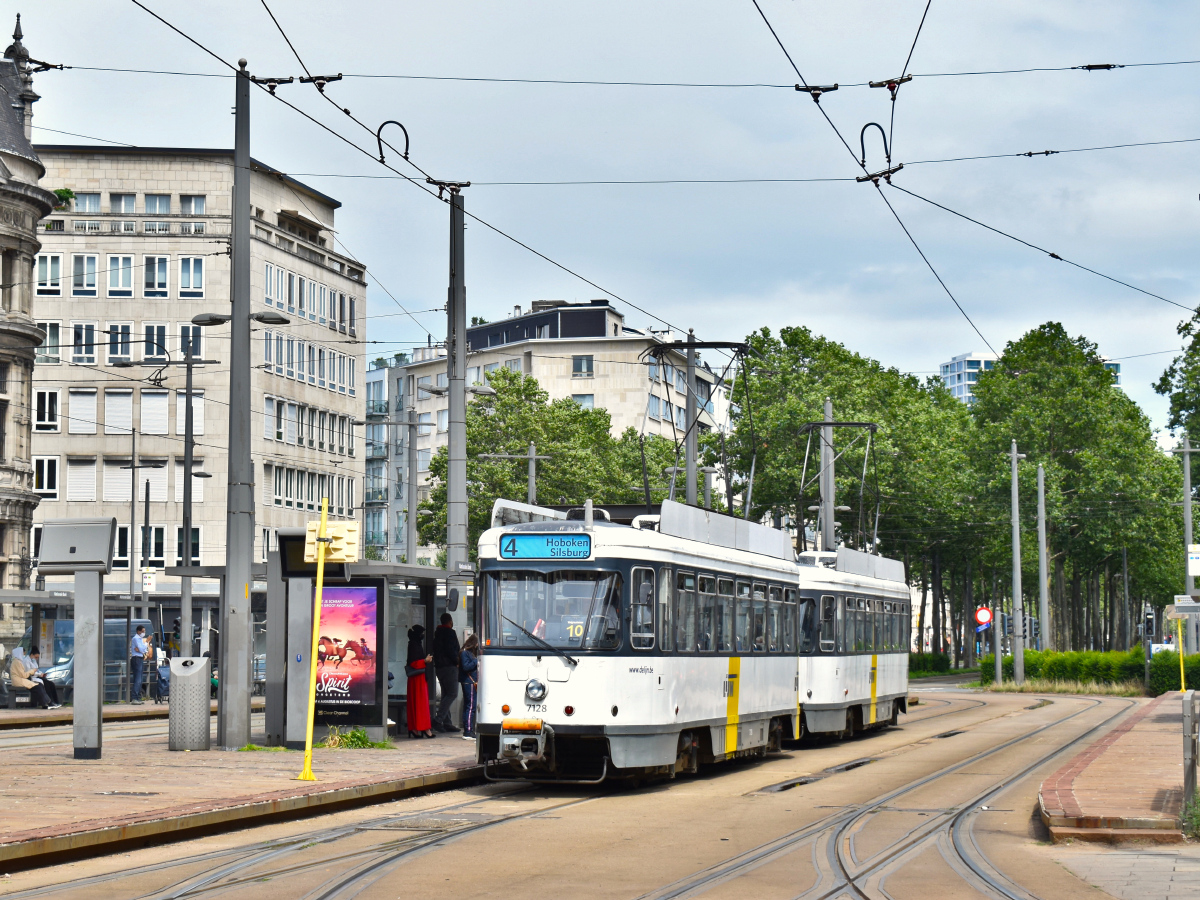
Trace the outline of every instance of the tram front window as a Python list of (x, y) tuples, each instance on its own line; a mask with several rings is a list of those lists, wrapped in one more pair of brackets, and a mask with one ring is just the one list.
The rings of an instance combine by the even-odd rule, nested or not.
[(515, 571), (491, 575), (488, 634), (491, 645), (506, 648), (536, 648), (542, 645), (535, 638), (561, 649), (614, 649), (619, 646), (621, 635), (620, 603), (622, 582), (619, 574), (565, 570), (554, 572)]

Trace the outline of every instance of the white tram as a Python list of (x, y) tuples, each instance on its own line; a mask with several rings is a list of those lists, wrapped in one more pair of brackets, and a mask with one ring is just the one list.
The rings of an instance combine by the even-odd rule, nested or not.
[(639, 517), (632, 527), (609, 523), (600, 509), (564, 519), (554, 511), (498, 501), (491, 528), (479, 540), (478, 627), (481, 639), (477, 755), (489, 779), (596, 783), (607, 778), (694, 772), (698, 764), (763, 754), (810, 731), (845, 736), (859, 730), (893, 724), (906, 709), (910, 614), (902, 564), (853, 550), (795, 555), (787, 533), (668, 501), (658, 517)]

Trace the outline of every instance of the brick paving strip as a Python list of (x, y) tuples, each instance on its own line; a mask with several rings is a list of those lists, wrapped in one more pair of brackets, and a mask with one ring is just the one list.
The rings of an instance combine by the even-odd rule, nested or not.
[(1174, 691), (1156, 698), (1088, 747), (1043, 781), (1039, 790), (1039, 812), (1055, 843), (1067, 839), (1107, 842), (1142, 840), (1166, 843), (1181, 841), (1180, 805), (1182, 789), (1182, 709), (1180, 695)]
[(0, 772), (0, 790), (6, 801), (0, 808), (0, 864), (19, 869), (45, 864), (53, 857), (113, 852), (122, 844), (181, 839), (205, 832), (252, 827), (278, 817), (328, 811), (345, 804), (381, 802), (480, 779), (471, 744), (452, 738), (399, 742), (393, 750), (315, 750), (313, 767), (319, 782), (295, 781), (303, 760), (299, 752), (171, 752), (164, 736), (106, 745), (102, 761), (75, 761), (70, 747), (21, 748)]

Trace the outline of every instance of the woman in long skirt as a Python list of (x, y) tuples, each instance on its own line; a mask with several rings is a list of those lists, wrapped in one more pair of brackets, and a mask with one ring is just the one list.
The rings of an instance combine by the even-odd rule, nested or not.
[(423, 641), (425, 630), (422, 625), (414, 625), (408, 632), (409, 639), (406, 664), (407, 686), (407, 717), (408, 733), (410, 738), (434, 737), (431, 727), (426, 678), (426, 655)]

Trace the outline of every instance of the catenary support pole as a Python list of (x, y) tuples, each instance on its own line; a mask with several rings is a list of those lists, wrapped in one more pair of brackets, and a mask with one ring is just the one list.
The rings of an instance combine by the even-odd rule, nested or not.
[(1130, 600), (1129, 593), (1127, 555), (1127, 548), (1123, 545), (1122, 551), (1123, 608), (1122, 612), (1123, 622), (1124, 650), (1129, 651), (1131, 642)]
[[(821, 465), (820, 490), (821, 551), (836, 551), (835, 523), (834, 519), (835, 495), (833, 429), (830, 425), (821, 428), (820, 461)], [(833, 422), (833, 411), (831, 398), (826, 397), (824, 405), (824, 422)]]
[(144, 514), (143, 537), (141, 548), (141, 559), (140, 572), (142, 577), (140, 594), (142, 607), (141, 618), (148, 618), (147, 609), (149, 602), (149, 596), (146, 586), (145, 573), (150, 568), (151, 548), (152, 537), (150, 523), (150, 479), (146, 478), (144, 486)]
[(1190, 458), (1191, 450), (1189, 434), (1184, 433), (1183, 438), (1183, 454), (1184, 501), (1183, 510), (1184, 515), (1185, 571), (1185, 579), (1186, 591), (1190, 596), (1195, 590), (1194, 578), (1186, 569), (1187, 554), (1193, 542), (1192, 492)]
[[(184, 401), (185, 413), (184, 470), (182, 524), (183, 530), (183, 566), (188, 567), (192, 566), (192, 520), (194, 448), (194, 420), (192, 404), (193, 382), (193, 337), (189, 337), (184, 348), (186, 368)], [(180, 581), (180, 639), (178, 653), (184, 657), (193, 657), (193, 642), (192, 577), (184, 575)]]
[(1020, 540), (1018, 463), (1025, 455), (1017, 453), (1017, 444), (1015, 438), (1011, 445), (1011, 488), (1013, 569), (1012, 574), (1012, 648), (1014, 660), (1014, 683), (1020, 685), (1024, 683), (1024, 670), (1025, 620), (1022, 593), (1021, 574), (1021, 551)]
[(469, 564), (467, 540), (468, 507), (467, 502), (465, 405), (466, 401), (465, 366), (467, 349), (464, 256), (465, 225), (463, 199), (460, 189), (456, 186), (450, 189), (450, 259), (447, 309), (448, 317), (447, 337), (448, 349), (449, 407), (447, 493), (447, 570), (452, 577), (460, 574), (460, 568)]
[(536, 504), (536, 498), (537, 456), (535, 443), (531, 441), (529, 445), (528, 452), (527, 495), (527, 500), (528, 504), (532, 505)]
[(417, 442), (418, 420), (415, 408), (409, 407), (406, 411), (406, 467), (407, 473), (406, 504), (405, 560), (407, 565), (416, 565), (417, 531)]
[(1052, 649), (1052, 638), (1050, 632), (1048, 574), (1048, 554), (1046, 525), (1044, 467), (1039, 463), (1037, 470), (1038, 500), (1038, 542), (1039, 564), (1039, 650)]
[(137, 566), (134, 565), (135, 553), (133, 549), (133, 543), (137, 538), (137, 503), (138, 499), (137, 482), (137, 429), (131, 429), (131, 457), (130, 461), (131, 483), (131, 499), (130, 526), (127, 538), (127, 554), (129, 569), (129, 598), (132, 606), (136, 591), (136, 581), (138, 577)]
[(686, 484), (685, 497), (687, 505), (693, 507), (697, 506), (697, 434), (698, 428), (696, 420), (698, 413), (696, 399), (696, 351), (692, 345), (695, 343), (694, 331), (689, 329), (687, 338), (688, 348), (686, 352), (686, 383), (687, 391), (685, 408), (686, 412), (685, 429), (685, 474)]
[(250, 276), (250, 75), (242, 58), (236, 77), (234, 176), (232, 203), (231, 298), (229, 395), (226, 566), (222, 604), (218, 722), (218, 746), (230, 751), (250, 743), (251, 688), (252, 684), (251, 569), (254, 544), (254, 471), (251, 453), (251, 383)]

